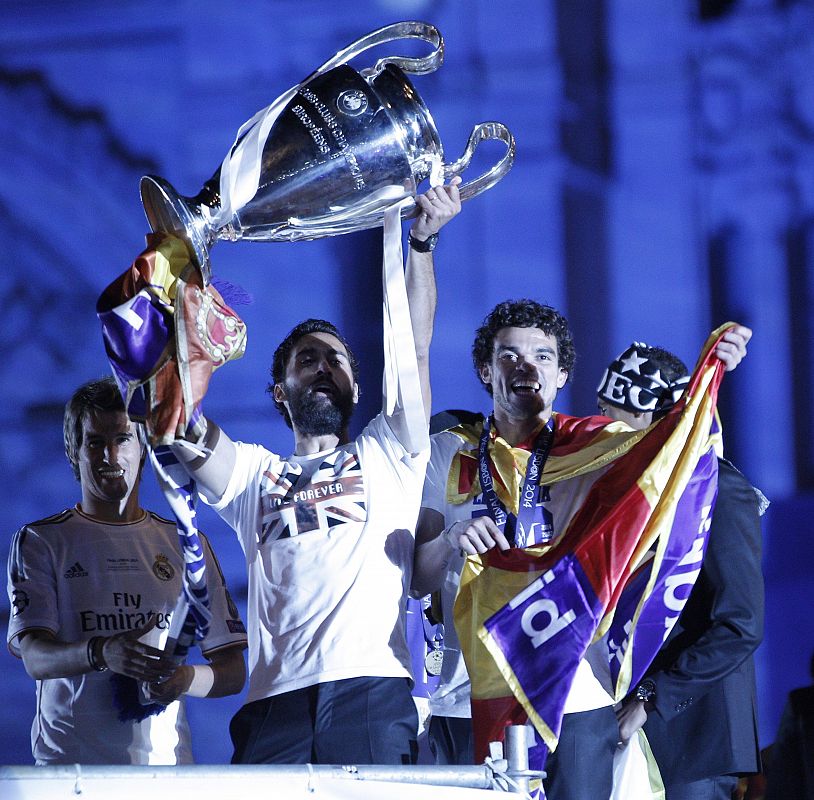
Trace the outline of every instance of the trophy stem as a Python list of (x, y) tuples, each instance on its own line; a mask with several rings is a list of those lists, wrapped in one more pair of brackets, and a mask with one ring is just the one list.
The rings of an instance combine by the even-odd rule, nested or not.
[(211, 282), (211, 265), (209, 257), (209, 250), (217, 238), (208, 221), (210, 205), (217, 202), (217, 194), (213, 192), (212, 185), (213, 181), (208, 182), (200, 194), (194, 198), (183, 197), (168, 182), (157, 176), (148, 175), (142, 178), (140, 184), (140, 193), (145, 212), (151, 228), (154, 232), (163, 232), (177, 235), (186, 241), (193, 261), (200, 270), (205, 286)]

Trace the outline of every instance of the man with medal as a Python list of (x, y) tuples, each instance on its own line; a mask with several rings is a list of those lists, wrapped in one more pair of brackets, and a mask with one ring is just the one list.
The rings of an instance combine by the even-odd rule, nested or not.
[[(563, 522), (558, 513), (574, 504), (574, 494), (584, 490), (579, 481), (566, 481), (548, 487), (538, 481), (558, 429), (553, 407), (558, 391), (566, 384), (575, 359), (574, 343), (565, 318), (552, 308), (530, 300), (500, 302), (489, 314), (476, 334), (472, 351), (475, 370), (493, 400), (491, 415), (473, 424), (462, 425), (434, 436), (417, 531), (413, 591), (420, 595), (440, 589), (446, 626), (441, 684), (431, 700), (430, 737), (442, 761), (470, 764), (473, 756), (469, 682), (457, 633), (451, 623), (452, 609), (466, 555), (557, 541)], [(613, 759), (620, 733), (614, 712), (606, 643), (602, 640), (590, 646), (580, 662), (565, 702), (565, 714), (557, 748), (548, 756), (544, 786), (548, 799), (610, 797)], [(752, 331), (737, 325), (725, 333), (715, 352), (728, 370), (734, 368), (743, 356)]]

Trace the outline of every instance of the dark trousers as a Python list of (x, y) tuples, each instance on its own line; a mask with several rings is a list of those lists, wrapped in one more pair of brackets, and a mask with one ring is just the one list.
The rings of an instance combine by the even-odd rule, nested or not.
[(471, 718), (442, 717), (433, 715), (430, 719), (428, 734), (428, 743), (435, 760), (435, 765), (472, 765), (474, 761), (474, 738)]
[(589, 711), (564, 715), (558, 746), (555, 751), (549, 755), (545, 767), (547, 774), (544, 784), (547, 800), (596, 800), (610, 797), (613, 781), (613, 759), (619, 737), (618, 723), (612, 706)]
[(232, 763), (278, 764), (414, 764), (417, 756), (417, 714), (406, 678), (363, 677), (323, 683), (256, 701), (243, 706), (231, 720), (230, 729), (234, 750)]
[(725, 775), (700, 780), (687, 783), (665, 786), (665, 792), (666, 800), (731, 800), (733, 792), (737, 785), (739, 779), (735, 776)]

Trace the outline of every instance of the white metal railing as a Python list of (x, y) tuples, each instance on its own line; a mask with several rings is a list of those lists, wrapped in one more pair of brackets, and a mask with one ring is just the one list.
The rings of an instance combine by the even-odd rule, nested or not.
[[(189, 800), (210, 796), (221, 798), (238, 797), (247, 799), (261, 796), (265, 798), (292, 797), (296, 794), (311, 795), (326, 794), (317, 790), (343, 781), (347, 789), (331, 796), (348, 796), (347, 781), (357, 781), (369, 784), (392, 784), (388, 794), (395, 798), (402, 796), (396, 785), (411, 786), (410, 795), (415, 798), (418, 787), (450, 787), (474, 790), (492, 790), (528, 795), (530, 779), (543, 777), (543, 773), (528, 771), (527, 726), (510, 726), (506, 731), (505, 759), (502, 745), (496, 742), (484, 764), (471, 766), (395, 765), (208, 765), (158, 766), (70, 765), (44, 767), (26, 766), (0, 766), (0, 796), (4, 800), (19, 800), (68, 796), (105, 797), (107, 792), (115, 791), (117, 797), (164, 798), (170, 790), (173, 797)], [(366, 792), (351, 792), (355, 795), (368, 796)], [(440, 796), (441, 789), (434, 789), (435, 796)]]

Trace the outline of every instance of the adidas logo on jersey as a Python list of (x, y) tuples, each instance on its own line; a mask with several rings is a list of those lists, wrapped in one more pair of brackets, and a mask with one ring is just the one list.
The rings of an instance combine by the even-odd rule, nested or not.
[(83, 568), (81, 564), (77, 561), (69, 570), (64, 573), (64, 578), (73, 578), (84, 577), (88, 576), (88, 572)]

